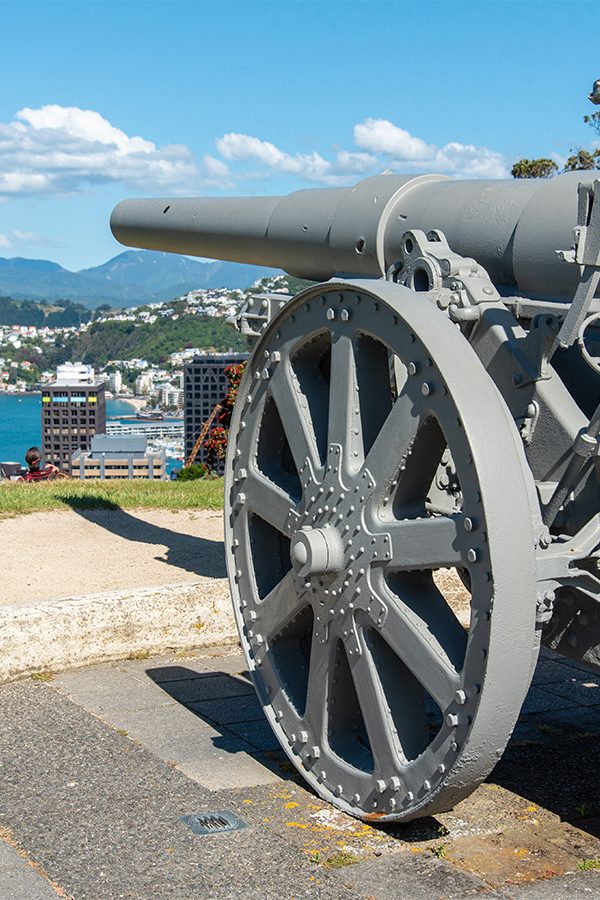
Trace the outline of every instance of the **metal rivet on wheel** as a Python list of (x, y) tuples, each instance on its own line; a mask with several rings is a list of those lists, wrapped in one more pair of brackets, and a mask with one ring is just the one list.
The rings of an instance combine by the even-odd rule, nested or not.
[(328, 308), (326, 314), (327, 319), (331, 321), (335, 319), (335, 314), (336, 316), (335, 310), (332, 308)]
[(356, 793), (352, 796), (352, 803), (356, 805), (360, 803), (361, 799), (360, 794)]
[(339, 784), (335, 786), (334, 791), (333, 790), (334, 795), (339, 797), (342, 795), (343, 789), (342, 785)]
[(427, 396), (428, 396), (432, 393), (433, 389), (431, 384), (426, 382), (423, 382), (421, 386), (421, 391), (422, 395)]
[(423, 784), (423, 790), (425, 791), (429, 791), (431, 788), (431, 784), (429, 780), (425, 780)]
[(446, 770), (446, 768), (445, 764), (441, 763), (437, 766), (437, 772), (440, 774), (444, 774)]
[(345, 322), (349, 321), (350, 317), (351, 314), (349, 309), (342, 309), (340, 315), (341, 320)]
[(416, 374), (418, 370), (418, 365), (416, 362), (412, 361), (408, 363), (407, 368), (408, 374), (412, 376)]
[(378, 779), (376, 783), (377, 790), (381, 793), (385, 792), (386, 786), (386, 782), (382, 779)]
[(450, 727), (457, 727), (459, 722), (459, 717), (455, 714), (449, 713), (446, 717), (446, 724)]
[(399, 777), (395, 776), (392, 776), (389, 781), (389, 785), (390, 789), (395, 790), (399, 790), (401, 786), (401, 781)]
[(320, 756), (320, 748), (317, 746), (313, 746), (310, 748), (309, 755), (314, 759), (318, 759)]
[(466, 694), (464, 690), (458, 690), (455, 694), (455, 700), (458, 704), (463, 705), (466, 701)]
[(467, 553), (467, 558), (469, 562), (474, 563), (478, 560), (478, 551), (474, 548), (470, 548)]
[(464, 528), (467, 532), (471, 532), (474, 528), (474, 521), (470, 518), (468, 517), (464, 519), (463, 524)]
[(406, 799), (408, 802), (412, 802), (414, 798), (414, 794), (412, 791), (408, 791), (406, 795)]

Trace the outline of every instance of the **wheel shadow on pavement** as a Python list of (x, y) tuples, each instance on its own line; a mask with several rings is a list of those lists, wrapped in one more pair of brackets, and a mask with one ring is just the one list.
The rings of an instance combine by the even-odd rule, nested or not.
[(202, 576), (214, 578), (226, 578), (226, 571), (224, 553), (224, 545), (222, 541), (199, 537), (152, 524), (126, 511), (116, 504), (100, 496), (89, 499), (95, 508), (83, 508), (79, 505), (79, 499), (65, 496), (60, 499), (84, 519), (122, 538), (132, 542), (167, 546), (166, 555), (154, 557), (168, 565)]
[[(219, 733), (212, 740), (213, 747), (231, 754), (244, 752), (252, 756), (281, 779), (293, 783), (305, 790), (319, 801), (323, 802), (287, 758), (272, 730), (262, 709), (247, 671), (233, 675), (220, 671), (199, 673), (183, 666), (169, 665), (144, 670), (149, 678), (166, 693), (196, 715), (212, 729)], [(371, 827), (401, 841), (420, 842), (438, 838), (443, 831), (441, 823), (433, 817), (426, 817), (404, 824), (370, 823)]]
[(536, 805), (557, 814), (560, 819), (600, 838), (600, 796), (598, 792), (598, 773), (600, 769), (600, 676), (589, 669), (556, 654), (543, 650), (528, 694), (523, 705), (519, 719), (504, 754), (487, 780), (527, 799)]
[(197, 672), (177, 664), (145, 669), (147, 676), (167, 694), (191, 712), (207, 725), (212, 735), (211, 742), (214, 748), (232, 755), (232, 766), (234, 754), (245, 753), (254, 758), (280, 778), (293, 781), (304, 786), (304, 782), (283, 752), (262, 710), (248, 672), (242, 672), (234, 675), (221, 671)]

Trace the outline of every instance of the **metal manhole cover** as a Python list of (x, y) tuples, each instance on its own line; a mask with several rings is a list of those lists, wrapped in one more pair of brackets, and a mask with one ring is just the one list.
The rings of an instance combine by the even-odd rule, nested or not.
[(241, 820), (230, 811), (222, 810), (181, 817), (181, 821), (191, 829), (196, 835), (204, 835), (227, 832), (247, 828), (247, 824)]

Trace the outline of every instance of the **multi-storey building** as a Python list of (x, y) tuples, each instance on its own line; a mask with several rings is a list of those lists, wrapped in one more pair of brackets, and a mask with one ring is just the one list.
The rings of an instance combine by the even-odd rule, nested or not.
[(123, 384), (122, 379), (122, 375), (121, 371), (117, 370), (109, 374), (108, 385), (110, 390), (114, 394), (118, 394), (122, 389)]
[(47, 462), (52, 463), (69, 474), (72, 454), (79, 449), (86, 451), (90, 449), (92, 437), (96, 434), (104, 434), (106, 429), (106, 417), (105, 384), (89, 383), (68, 384), (56, 382), (42, 388), (42, 439), (43, 453)]
[(75, 385), (86, 383), (95, 383), (95, 372), (93, 367), (79, 362), (74, 363), (66, 363), (58, 366), (56, 372), (56, 383)]
[[(229, 366), (244, 362), (249, 356), (245, 353), (231, 353), (227, 354), (206, 354), (198, 355), (184, 367), (184, 383), (185, 399), (184, 414), (185, 436), (185, 458), (188, 458), (201, 431), (203, 425), (208, 419), (215, 405), (224, 399), (229, 385), (224, 370)], [(204, 454), (202, 449), (196, 461), (204, 461)]]

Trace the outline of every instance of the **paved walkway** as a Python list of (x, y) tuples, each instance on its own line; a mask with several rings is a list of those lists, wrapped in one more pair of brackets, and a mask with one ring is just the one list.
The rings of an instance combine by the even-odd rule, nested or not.
[[(263, 718), (236, 648), (113, 663), (70, 671), (46, 681), (29, 679), (0, 687), (0, 899), (39, 900), (59, 896), (76, 900), (224, 898), (342, 898), (367, 900), (437, 898), (557, 898), (600, 897), (600, 870), (584, 870), (600, 860), (600, 681), (585, 670), (544, 651), (522, 715), (505, 755), (486, 783), (450, 813), (397, 827), (370, 827), (339, 813), (307, 790), (286, 761)], [(211, 812), (234, 812), (248, 827), (223, 834), (197, 835), (181, 818)]]

